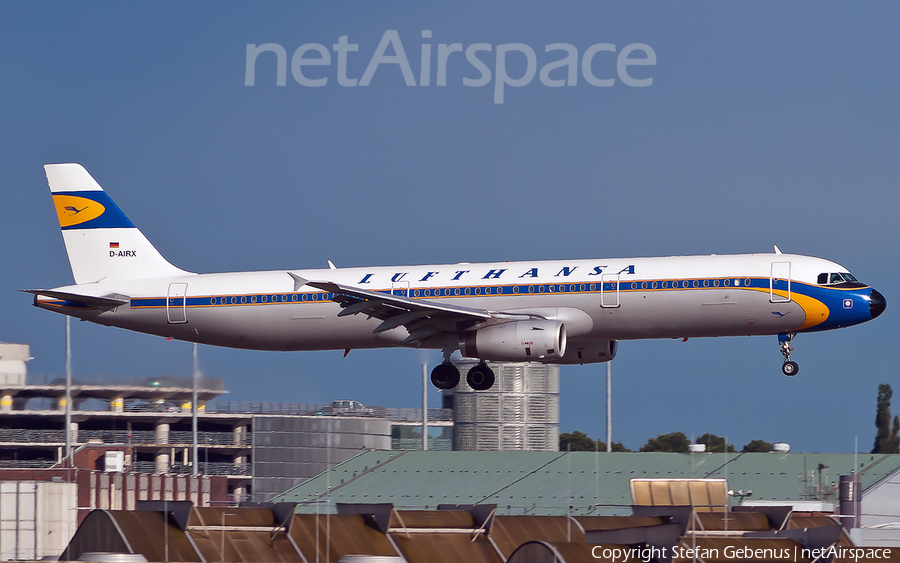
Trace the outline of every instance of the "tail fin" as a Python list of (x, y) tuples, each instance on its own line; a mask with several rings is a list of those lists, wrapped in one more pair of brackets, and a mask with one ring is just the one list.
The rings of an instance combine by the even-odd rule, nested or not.
[(45, 171), (53, 198), (74, 278), (76, 284), (91, 283), (106, 279), (137, 279), (173, 276), (189, 274), (166, 261), (162, 256), (107, 195), (96, 181), (80, 164), (69, 163), (44, 165)]

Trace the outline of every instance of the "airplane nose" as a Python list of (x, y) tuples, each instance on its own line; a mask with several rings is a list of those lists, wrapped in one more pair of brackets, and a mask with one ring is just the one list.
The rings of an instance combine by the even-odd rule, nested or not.
[(870, 297), (870, 312), (873, 319), (879, 316), (886, 308), (886, 301), (883, 295), (879, 291), (872, 289)]

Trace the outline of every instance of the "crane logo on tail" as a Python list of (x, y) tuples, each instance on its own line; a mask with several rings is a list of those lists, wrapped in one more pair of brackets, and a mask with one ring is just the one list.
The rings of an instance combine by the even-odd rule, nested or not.
[(87, 222), (101, 216), (106, 210), (105, 206), (100, 203), (93, 200), (78, 196), (68, 195), (54, 195), (53, 197), (60, 225), (63, 228), (72, 226)]

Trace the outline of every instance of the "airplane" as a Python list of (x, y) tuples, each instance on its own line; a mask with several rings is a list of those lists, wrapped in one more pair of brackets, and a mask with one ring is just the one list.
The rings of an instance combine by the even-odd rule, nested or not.
[(887, 308), (881, 292), (861, 282), (842, 265), (823, 259), (780, 252), (755, 254), (360, 267), (316, 269), (200, 274), (179, 269), (167, 261), (80, 164), (67, 163), (44, 166), (76, 284), (46, 290), (29, 288), (35, 306), (99, 324), (209, 345), (258, 350), (345, 350), (390, 347), (440, 349), (445, 360), (431, 372), (431, 381), (438, 389), (452, 389), (460, 383), (460, 372), (449, 359), (455, 351), (480, 361), (467, 373), (466, 383), (475, 390), (490, 390), (496, 378), (486, 361), (585, 364), (612, 361), (621, 340), (766, 335), (777, 335), (783, 359), (782, 372), (789, 377), (798, 373), (799, 365), (790, 359), (796, 334), (843, 328), (875, 319)]

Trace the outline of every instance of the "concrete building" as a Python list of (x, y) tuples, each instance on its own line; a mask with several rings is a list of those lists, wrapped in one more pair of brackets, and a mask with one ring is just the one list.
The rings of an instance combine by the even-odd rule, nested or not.
[(24, 384), (26, 375), (26, 364), (31, 358), (29, 351), (29, 346), (25, 344), (6, 343), (0, 342), (0, 384), (8, 384), (19, 385)]
[[(196, 470), (200, 475), (222, 476), (227, 483), (227, 498), (235, 502), (250, 500), (263, 501), (325, 471), (331, 465), (340, 463), (366, 450), (421, 449), (421, 409), (397, 409), (366, 407), (355, 401), (337, 401), (333, 404), (234, 402), (209, 403), (225, 393), (220, 380), (202, 378), (198, 396), (198, 459), (192, 459), (193, 441), (191, 403), (193, 389), (191, 379), (168, 377), (139, 380), (91, 381), (79, 376), (72, 386), (72, 421), (69, 433), (74, 452), (86, 448), (111, 448), (121, 453), (121, 471), (156, 475), (189, 475)], [(46, 469), (63, 466), (66, 446), (64, 380), (56, 376), (39, 376), (23, 373), (28, 351), (25, 345), (0, 346), (0, 368), (6, 369), (7, 377), (0, 376), (0, 469)], [(440, 409), (429, 409), (429, 442), (431, 449), (450, 449), (451, 412)], [(81, 467), (104, 472), (106, 459), (96, 458)]]
[(444, 391), (444, 406), (453, 410), (453, 449), (457, 451), (557, 451), (559, 443), (559, 366), (534, 363), (491, 363), (497, 381), (491, 389), (484, 391), (475, 391), (466, 383), (465, 373), (478, 362), (463, 360), (455, 362), (463, 376), (458, 386), (453, 390)]

